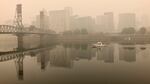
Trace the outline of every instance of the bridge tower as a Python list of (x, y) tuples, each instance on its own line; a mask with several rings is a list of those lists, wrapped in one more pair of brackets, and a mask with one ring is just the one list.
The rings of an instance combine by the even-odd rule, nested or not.
[[(23, 38), (24, 34), (22, 33), (21, 33), (23, 28), (22, 17), (22, 4), (17, 4), (16, 7), (16, 11), (14, 24), (15, 26), (19, 31), (20, 32), (16, 33), (18, 44), (18, 49), (16, 50), (21, 51), (24, 49), (23, 46)], [(24, 56), (22, 52), (20, 55), (19, 53), (19, 56), (16, 60), (15, 64), (16, 64), (17, 75), (19, 80), (23, 80), (23, 74), (24, 76), (23, 71), (23, 62)]]
[(25, 36), (21, 33), (20, 32), (21, 32), (23, 28), (22, 17), (22, 4), (17, 4), (16, 7), (16, 11), (14, 25), (17, 26), (15, 27), (19, 29), (20, 33), (19, 31), (16, 35), (17, 36), (18, 44), (18, 50), (23, 50), (23, 36)]
[(14, 23), (17, 28), (22, 29), (23, 28), (22, 17), (22, 4), (17, 4), (16, 7), (15, 22)]

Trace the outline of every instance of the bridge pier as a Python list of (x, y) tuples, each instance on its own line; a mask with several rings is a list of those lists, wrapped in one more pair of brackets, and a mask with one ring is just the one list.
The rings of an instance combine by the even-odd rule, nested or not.
[(16, 34), (17, 38), (18, 44), (17, 50), (20, 51), (22, 51), (24, 49), (23, 44), (24, 44), (23, 40), (24, 34)]
[(45, 41), (44, 36), (46, 35), (40, 34), (40, 43), (39, 47), (44, 47), (45, 45)]

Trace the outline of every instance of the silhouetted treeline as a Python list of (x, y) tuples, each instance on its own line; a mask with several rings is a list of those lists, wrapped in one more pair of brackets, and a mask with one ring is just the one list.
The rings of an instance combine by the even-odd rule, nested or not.
[(148, 33), (147, 29), (144, 27), (142, 27), (138, 30), (137, 31), (134, 27), (130, 27), (128, 28), (124, 28), (121, 32), (121, 34), (144, 34)]
[(81, 29), (76, 29), (72, 31), (71, 30), (65, 31), (64, 30), (63, 35), (70, 35), (74, 34), (77, 35), (84, 34), (88, 34), (88, 33), (87, 29), (83, 28)]

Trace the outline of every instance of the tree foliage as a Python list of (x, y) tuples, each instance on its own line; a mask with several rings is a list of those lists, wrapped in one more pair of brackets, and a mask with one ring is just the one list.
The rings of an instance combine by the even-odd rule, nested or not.
[(82, 30), (81, 28), (81, 34), (88, 34), (88, 33), (87, 29), (83, 28)]
[(83, 29), (85, 28), (81, 29), (76, 29), (72, 31), (71, 30), (65, 31), (64, 30), (63, 35), (77, 35), (84, 34), (88, 34), (88, 33), (87, 29)]
[(71, 35), (72, 33), (72, 31), (65, 31), (64, 30), (63, 35)]
[(136, 32), (135, 28), (131, 27), (127, 28), (124, 28), (121, 33), (124, 34), (135, 34)]
[(147, 30), (145, 27), (141, 27), (138, 31), (137, 33), (140, 34), (146, 34)]

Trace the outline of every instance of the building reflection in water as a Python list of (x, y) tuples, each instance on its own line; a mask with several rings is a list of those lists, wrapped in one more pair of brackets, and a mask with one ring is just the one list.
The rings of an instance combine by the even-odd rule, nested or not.
[(74, 58), (73, 59), (77, 61), (81, 59), (91, 60), (94, 55), (92, 55), (92, 49), (87, 46), (89, 45), (85, 44), (83, 44), (77, 45), (77, 44), (73, 46), (70, 53), (72, 54), (70, 55)]
[(109, 45), (106, 47), (98, 48), (96, 52), (97, 60), (104, 61), (106, 63), (114, 63), (114, 46), (113, 45)]
[[(58, 67), (67, 68), (71, 68), (73, 67), (73, 63), (74, 61), (87, 60), (92, 60), (92, 58), (96, 56), (99, 61), (104, 61), (104, 63), (114, 63), (115, 57), (114, 51), (115, 53), (114, 45), (109, 45), (106, 47), (105, 47), (98, 49), (93, 49), (87, 44), (64, 44), (62, 45), (58, 45), (54, 48), (50, 50), (51, 49), (44, 49), (39, 51), (29, 52), (30, 56), (36, 56), (38, 64), (40, 64), (41, 68), (41, 70), (45, 70), (49, 63), (51, 67)], [(136, 61), (136, 50), (134, 49), (126, 48), (118, 46), (119, 52), (119, 60), (122, 60), (127, 62), (131, 62)], [(19, 57), (21, 58), (17, 58), (16, 65), (19, 67), (17, 68), (18, 78), (19, 80), (23, 80), (23, 61), (24, 55), (22, 54), (23, 55)], [(95, 54), (96, 51), (96, 55)]]
[(120, 61), (122, 60), (127, 62), (131, 62), (136, 61), (136, 50), (134, 49), (126, 48), (118, 46), (117, 47), (116, 49), (115, 46), (111, 44), (106, 47), (98, 48), (94, 49), (89, 46), (87, 45), (89, 44), (63, 44), (63, 46), (61, 45), (59, 45), (54, 49), (50, 51), (50, 65), (54, 67), (60, 67), (69, 68), (73, 67), (73, 61), (86, 60), (91, 60), (95, 55), (97, 58), (97, 60), (102, 61), (105, 63), (114, 63), (115, 61), (116, 54), (114, 53), (116, 50), (117, 48), (117, 52), (119, 49), (119, 53), (118, 52), (117, 56), (119, 55), (119, 57), (118, 57)]
[(37, 56), (37, 61), (41, 66), (41, 70), (45, 70), (47, 66), (50, 59), (48, 58), (50, 58), (49, 55), (49, 50), (42, 50)]
[(89, 49), (87, 44), (62, 44), (64, 45), (60, 45), (58, 46), (54, 49), (50, 51), (50, 65), (52, 66), (59, 67), (68, 68), (72, 68), (73, 66), (73, 61), (79, 61), (80, 59), (84, 59), (91, 60), (92, 56), (95, 56), (93, 55), (92, 54), (91, 49), (90, 47)]
[(136, 51), (135, 46), (123, 46), (119, 48), (119, 60), (122, 60), (128, 62), (135, 62), (136, 60)]
[(73, 63), (72, 60), (72, 59), (68, 52), (70, 49), (66, 48), (65, 48), (62, 46), (57, 46), (56, 48), (50, 51), (50, 65), (53, 66), (58, 67), (62, 67), (71, 68)]
[[(45, 70), (49, 63), (51, 67), (56, 67), (71, 68), (73, 67), (74, 61), (87, 60), (92, 60), (92, 58), (96, 56), (99, 61), (104, 61), (106, 63), (114, 63), (115, 58), (115, 54), (114, 53), (116, 49), (119, 50), (119, 60), (122, 60), (128, 62), (135, 62), (136, 60), (136, 48), (131, 47), (117, 46), (115, 49), (113, 44), (112, 46), (111, 44), (106, 47), (104, 47), (100, 49), (94, 49), (89, 46), (87, 45), (89, 44), (64, 44), (62, 45), (53, 46), (50, 48), (45, 48), (31, 49), (23, 51), (16, 52), (16, 50), (13, 54), (7, 53), (10, 55), (6, 55), (6, 57), (1, 56), (0, 61), (10, 60), (15, 59), (15, 63), (17, 72), (17, 75), (19, 80), (23, 80), (24, 78), (23, 64), (24, 56), (28, 55), (32, 57), (37, 57), (37, 63), (40, 64), (41, 68), (41, 70)], [(95, 54), (96, 51), (96, 55)]]
[(134, 45), (127, 46), (128, 45), (123, 46), (125, 45), (120, 45), (115, 48), (113, 48), (117, 46), (111, 45), (106, 46), (108, 47), (104, 47), (97, 49), (96, 48), (96, 52), (97, 60), (104, 61), (106, 63), (114, 63), (116, 58), (118, 58), (115, 56), (118, 56), (118, 54), (114, 53), (114, 52), (119, 50), (119, 60), (122, 61), (131, 62), (135, 62), (136, 60), (136, 49)]

